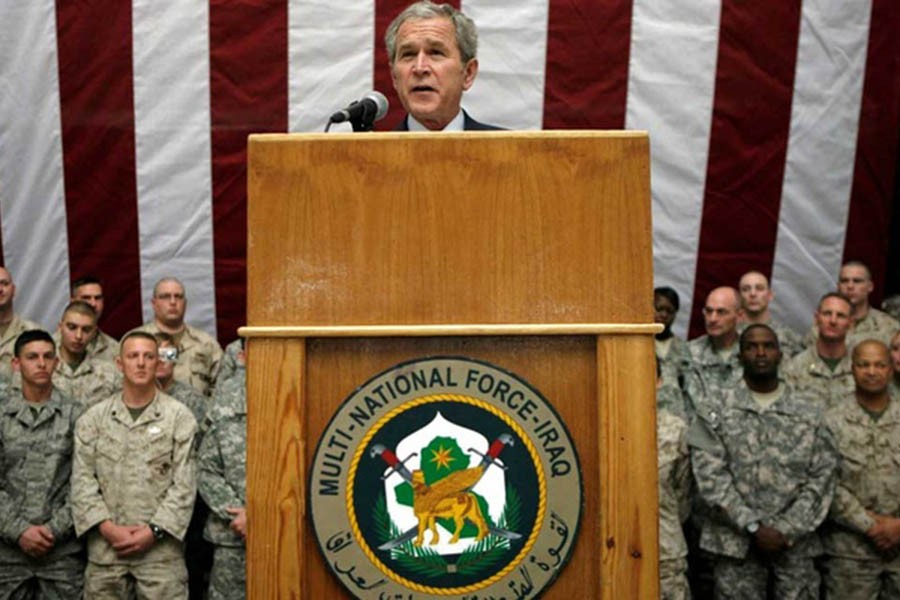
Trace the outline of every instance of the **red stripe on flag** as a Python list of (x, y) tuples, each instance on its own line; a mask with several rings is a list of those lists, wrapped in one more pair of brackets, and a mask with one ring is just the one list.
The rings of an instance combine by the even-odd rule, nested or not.
[(625, 123), (632, 10), (632, 0), (568, 0), (564, 2), (550, 2), (549, 8), (543, 128), (548, 129), (622, 129)]
[[(375, 0), (375, 26), (374, 33), (375, 37), (374, 52), (374, 88), (385, 95), (389, 102), (390, 108), (386, 117), (377, 124), (376, 129), (380, 131), (389, 131), (395, 129), (405, 116), (405, 112), (394, 89), (389, 68), (384, 37), (386, 31), (391, 22), (410, 4), (410, 0)], [(460, 0), (453, 0), (446, 3), (460, 9)]]
[(876, 283), (875, 290), (870, 300), (875, 306), (881, 303), (886, 275), (895, 172), (898, 155), (898, 131), (900, 127), (900, 78), (896, 69), (900, 61), (900, 46), (897, 35), (897, 27), (900, 22), (900, 4), (894, 0), (873, 0), (863, 91), (847, 229), (845, 235), (844, 260), (861, 260), (869, 266)]
[(135, 176), (135, 147), (132, 54), (132, 24), (131, 3), (56, 2), (61, 120), (70, 268), (72, 279), (94, 274), (103, 280), (106, 306), (101, 326), (112, 335), (119, 336), (142, 322), (137, 196)]
[(210, 5), (210, 58), (211, 138), (215, 275), (218, 337), (225, 343), (237, 337), (236, 329), (246, 323), (246, 160), (247, 136), (252, 133), (288, 131), (288, 3), (265, 0), (237, 3), (224, 0), (214, 0)]
[(770, 276), (773, 263), (789, 131), (800, 19), (800, 3), (769, 3), (764, 11), (759, 5), (727, 1), (722, 8), (715, 94), (694, 294), (689, 337), (703, 334), (702, 310), (706, 295), (717, 286), (736, 286), (741, 275), (752, 268)]

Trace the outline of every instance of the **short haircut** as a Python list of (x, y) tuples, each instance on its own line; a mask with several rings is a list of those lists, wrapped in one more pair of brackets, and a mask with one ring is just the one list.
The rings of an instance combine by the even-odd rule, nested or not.
[(867, 338), (855, 344), (851, 354), (851, 359), (854, 360), (856, 359), (860, 349), (867, 346), (875, 346), (883, 349), (890, 363), (890, 349), (883, 341), (873, 338)]
[(739, 349), (743, 349), (745, 339), (752, 330), (763, 329), (771, 333), (776, 343), (776, 347), (780, 350), (780, 341), (777, 334), (773, 328), (768, 325), (760, 323), (756, 323), (748, 325), (741, 334), (739, 338)]
[(19, 358), (23, 349), (27, 344), (38, 341), (46, 342), (50, 343), (55, 351), (56, 349), (56, 345), (52, 337), (47, 331), (39, 329), (31, 329), (23, 332), (17, 337), (14, 346), (14, 357)]
[(872, 276), (871, 270), (868, 265), (863, 262), (859, 260), (851, 260), (846, 262), (841, 265), (841, 269), (848, 266), (855, 267), (860, 267), (864, 269), (868, 279), (871, 280)]
[(90, 317), (96, 324), (97, 316), (96, 312), (92, 306), (85, 302), (80, 300), (74, 300), (67, 305), (62, 313), (64, 318), (67, 313), (72, 312)]
[(821, 297), (817, 305), (817, 311), (821, 309), (823, 302), (829, 298), (835, 298), (839, 299), (845, 303), (852, 308), (852, 303), (849, 298), (845, 295), (841, 293), (836, 291), (832, 291), (825, 294)]
[(448, 3), (437, 4), (427, 0), (423, 0), (412, 4), (402, 11), (391, 23), (388, 27), (385, 34), (385, 43), (390, 65), (394, 64), (396, 53), (396, 40), (399, 29), (406, 20), (417, 19), (448, 18), (454, 27), (458, 47), (463, 65), (476, 57), (477, 53), (477, 28), (471, 19)]
[(126, 334), (120, 341), (120, 356), (123, 355), (126, 343), (129, 339), (145, 339), (153, 342), (158, 349), (158, 343), (156, 337), (152, 334), (145, 331), (135, 330)]
[(654, 288), (654, 296), (659, 295), (665, 297), (672, 304), (676, 311), (678, 311), (680, 307), (680, 298), (677, 292), (674, 288), (667, 286), (662, 286)]
[(161, 331), (156, 331), (153, 335), (159, 345), (164, 343), (172, 345), (176, 345), (175, 344), (173, 336), (165, 332)]
[(74, 296), (77, 289), (83, 286), (93, 284), (102, 286), (102, 282), (96, 276), (88, 275), (77, 279), (72, 282), (70, 288), (70, 295)]
[(183, 283), (178, 279), (174, 277), (164, 277), (159, 280), (154, 284), (153, 291), (153, 297), (156, 297), (159, 286), (164, 283), (171, 282), (177, 283), (182, 289), (182, 293), (186, 295), (185, 287)]

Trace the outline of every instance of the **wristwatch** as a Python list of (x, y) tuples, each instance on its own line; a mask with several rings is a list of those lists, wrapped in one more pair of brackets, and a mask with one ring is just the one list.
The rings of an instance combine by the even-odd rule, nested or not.
[(152, 523), (149, 523), (149, 527), (153, 535), (156, 540), (161, 540), (165, 536), (165, 532), (158, 526)]
[(754, 535), (758, 531), (760, 526), (759, 522), (753, 522), (746, 527), (747, 532), (752, 535)]

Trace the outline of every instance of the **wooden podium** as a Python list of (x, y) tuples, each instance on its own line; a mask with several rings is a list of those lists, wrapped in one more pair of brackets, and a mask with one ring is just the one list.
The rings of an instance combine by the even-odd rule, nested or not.
[(457, 134), (255, 135), (249, 141), (248, 326), (241, 330), (248, 339), (248, 594), (253, 599), (350, 597), (322, 560), (307, 514), (307, 473), (318, 439), (344, 398), (372, 375), (407, 359), (436, 355), (462, 355), (500, 365), (524, 377), (551, 402), (569, 429), (581, 461), (584, 501), (580, 532), (569, 562), (545, 598), (658, 598), (657, 482), (653, 344), (651, 240), (648, 137), (640, 132), (474, 132)]

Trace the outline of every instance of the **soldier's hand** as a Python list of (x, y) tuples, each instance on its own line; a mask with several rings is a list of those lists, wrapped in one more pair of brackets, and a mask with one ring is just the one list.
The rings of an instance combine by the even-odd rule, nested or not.
[(55, 539), (51, 531), (45, 525), (32, 525), (25, 530), (20, 536), (18, 542), (21, 549), (27, 554), (34, 557), (38, 557), (47, 553), (54, 545)]
[(247, 521), (245, 508), (241, 507), (226, 507), (226, 512), (234, 516), (230, 524), (231, 529), (245, 539), (246, 539), (246, 535)]
[(760, 525), (755, 535), (754, 541), (758, 549), (766, 553), (774, 553), (779, 552), (787, 547), (787, 539), (778, 529), (764, 525)]
[(143, 553), (151, 547), (156, 541), (152, 531), (148, 525), (143, 525), (130, 528), (131, 532), (127, 538), (113, 545), (118, 557), (122, 558)]
[(103, 522), (99, 526), (99, 532), (109, 544), (115, 548), (130, 538), (133, 527), (117, 525), (113, 521), (108, 520)]
[(876, 524), (866, 533), (880, 551), (888, 551), (900, 544), (900, 519), (889, 517), (881, 516), (876, 520)]

